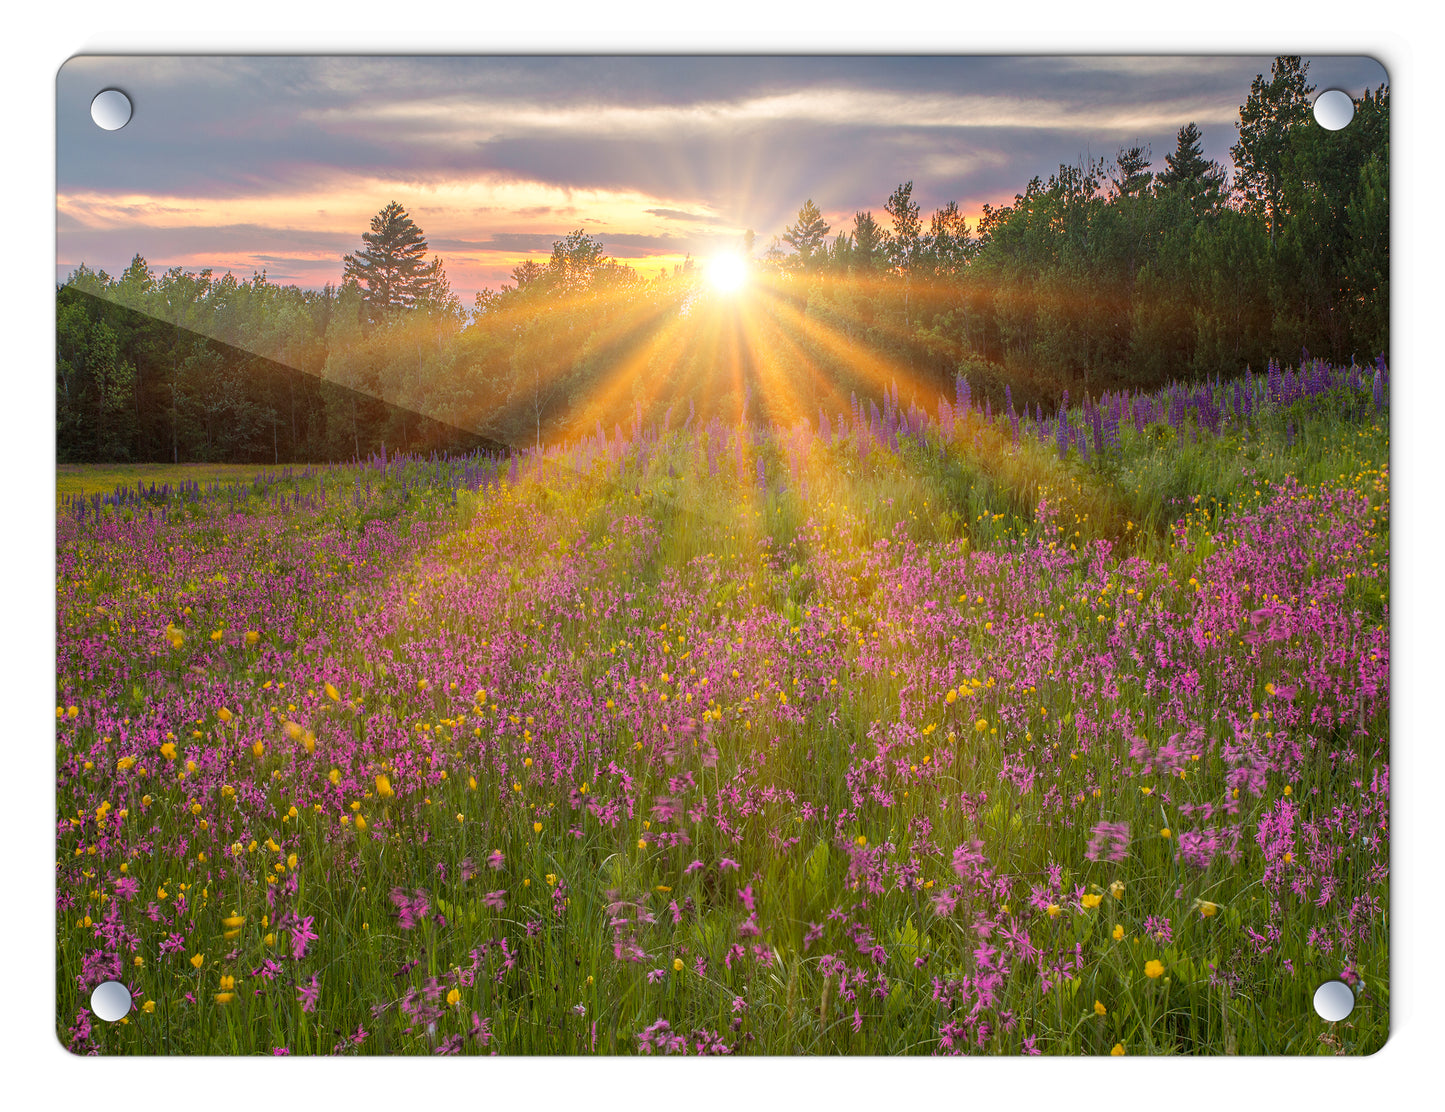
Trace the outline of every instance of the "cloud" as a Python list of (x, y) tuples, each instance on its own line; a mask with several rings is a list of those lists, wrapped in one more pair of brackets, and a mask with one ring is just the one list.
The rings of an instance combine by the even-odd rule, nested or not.
[(722, 218), (714, 215), (704, 214), (665, 208), (650, 208), (643, 210), (648, 214), (672, 220), (718, 225), (727, 223)]
[[(791, 222), (804, 199), (814, 199), (837, 227), (865, 208), (881, 217), (882, 202), (897, 184), (911, 179), (926, 213), (952, 199), (971, 214), (985, 202), (1007, 201), (1032, 178), (1139, 141), (1160, 165), (1180, 126), (1192, 120), (1202, 127), (1206, 156), (1227, 162), (1235, 117), (1255, 74), (1269, 72), (1269, 57), (776, 57), (543, 58), (81, 57), (66, 63), (57, 78), (57, 178), (60, 257), (122, 267), (134, 251), (165, 260), (276, 258), (299, 273), (319, 273), (355, 247), (372, 214), (393, 197), (405, 203), (440, 253), (491, 257), (549, 251), (553, 240), (580, 226), (598, 235), (617, 257), (642, 258), (707, 250), (717, 237), (753, 227), (763, 245)], [(1370, 58), (1312, 58), (1311, 80), (1357, 93), (1386, 79)], [(106, 85), (125, 89), (136, 105), (132, 122), (114, 134), (92, 126), (89, 100)]]

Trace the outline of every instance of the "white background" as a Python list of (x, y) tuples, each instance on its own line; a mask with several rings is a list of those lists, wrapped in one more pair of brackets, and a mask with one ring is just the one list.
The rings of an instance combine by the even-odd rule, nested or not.
[[(622, 5), (334, 2), (313, 9), (297, 2), (111, 3), (13, 5), (4, 22), (3, 98), (5, 251), (0, 260), (0, 364), (11, 389), (0, 412), (0, 514), (12, 515), (0, 541), (0, 685), (0, 893), (0, 1042), (10, 1107), (163, 1108), (170, 1104), (243, 1110), (322, 1103), (339, 1111), (403, 1104), (425, 1108), (553, 1105), (685, 1107), (794, 1106), (829, 1108), (1012, 1106), (1349, 1108), (1434, 1103), (1445, 995), (1437, 946), (1442, 926), (1440, 890), (1441, 724), (1438, 477), (1445, 436), (1440, 349), (1440, 133), (1435, 38), (1415, 29), (1416, 3), (1320, 3), (1279, 13), (1259, 5), (1154, 4), (1159, 20), (1146, 24), (1135, 5), (1021, 1), (985, 10), (957, 3), (904, 3), (859, 9), (744, 2)], [(1393, 731), (1392, 1036), (1382, 1052), (1363, 1060), (780, 1060), (700, 1063), (671, 1060), (81, 1060), (61, 1051), (54, 1034), (53, 891), (53, 595), (54, 76), (61, 63), (75, 52), (343, 53), (684, 52), (1110, 53), (1370, 54), (1385, 64), (1392, 83)]]

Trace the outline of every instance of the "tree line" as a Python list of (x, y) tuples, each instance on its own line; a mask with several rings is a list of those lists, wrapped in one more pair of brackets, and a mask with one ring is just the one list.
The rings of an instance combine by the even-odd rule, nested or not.
[(1303, 349), (1335, 361), (1366, 360), (1388, 351), (1388, 90), (1383, 86), (1356, 101), (1354, 121), (1335, 133), (1314, 124), (1307, 62), (1283, 56), (1254, 82), (1237, 124), (1233, 177), (1202, 153), (1202, 133), (1192, 121), (1178, 129), (1175, 148), (1156, 167), (1147, 148), (1125, 147), (1114, 157), (1061, 166), (1046, 181), (1036, 177), (1007, 206), (985, 206), (981, 219), (969, 228), (951, 203), (923, 221), (909, 182), (898, 187), (883, 206), (886, 224), (864, 211), (835, 238), (811, 201), (768, 254), (771, 264), (806, 290), (807, 309), (905, 364), (948, 375), (961, 370), (986, 389), (1055, 397), (1072, 385), (1086, 392), (1242, 373), (1246, 366), (1262, 367), (1270, 357), (1298, 360)]
[(1283, 56), (1255, 80), (1239, 116), (1232, 174), (1204, 157), (1200, 130), (1186, 122), (1160, 165), (1140, 146), (1060, 168), (970, 223), (952, 202), (924, 218), (909, 181), (836, 233), (812, 199), (768, 249), (756, 253), (750, 231), (737, 246), (753, 273), (752, 307), (710, 296), (691, 262), (651, 282), (607, 255), (604, 243), (578, 229), (464, 309), (414, 221), (396, 201), (377, 214), (337, 285), (314, 290), (173, 268), (157, 276), (139, 255), (118, 278), (81, 266), (57, 292), (57, 450), (61, 462), (111, 460), (287, 462), (362, 457), (385, 445), (410, 451), (535, 444), (646, 414), (714, 412), (733, 420), (750, 405), (777, 420), (809, 414), (854, 389), (876, 390), (880, 368), (922, 389), (951, 393), (955, 377), (967, 375), (976, 395), (1053, 405), (1059, 397), (1232, 374), (1307, 350), (1340, 363), (1388, 352), (1388, 89), (1360, 97), (1350, 126), (1333, 133), (1313, 123), (1306, 63)]

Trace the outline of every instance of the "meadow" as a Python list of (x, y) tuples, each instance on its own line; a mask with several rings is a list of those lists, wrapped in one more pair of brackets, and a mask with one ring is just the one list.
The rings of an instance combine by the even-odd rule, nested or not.
[[(965, 384), (926, 410), (889, 393), (793, 426), (695, 421), (683, 412), (512, 457), (372, 458), (348, 467), (64, 476), (57, 497), (57, 1036), (72, 1052), (111, 1054), (1359, 1054), (1378, 1050), (1389, 1032), (1389, 371), (1311, 363), (1246, 379), (1104, 398), (1046, 416), (978, 404)], [(131, 986), (136, 1009), (117, 1025), (92, 1019), (89, 990), (108, 978)], [(1355, 1013), (1329, 1025), (1309, 1005), (1316, 984), (1333, 977), (1356, 987)]]

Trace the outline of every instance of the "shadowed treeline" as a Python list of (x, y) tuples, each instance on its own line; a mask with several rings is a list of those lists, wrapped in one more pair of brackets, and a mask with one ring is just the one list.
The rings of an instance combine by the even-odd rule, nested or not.
[(327, 379), (307, 367), (307, 359), (286, 365), (96, 296), (74, 285), (61, 288), (57, 302), (57, 451), (59, 462), (174, 462), (279, 463), (337, 461), (365, 458), (387, 447), (415, 452), (467, 452), (501, 447), (495, 442)]

